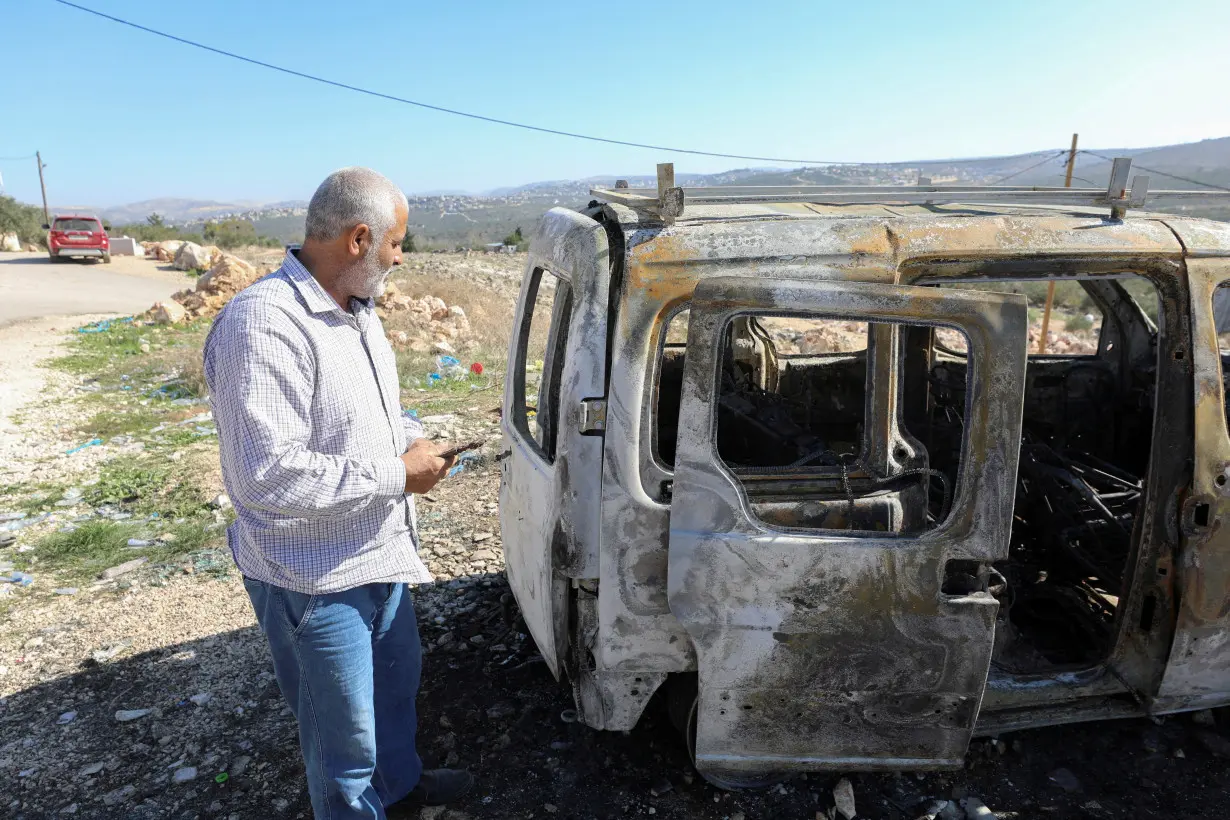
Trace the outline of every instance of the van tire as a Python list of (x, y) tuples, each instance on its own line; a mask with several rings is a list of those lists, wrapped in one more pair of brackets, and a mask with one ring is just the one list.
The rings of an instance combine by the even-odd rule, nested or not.
[[(683, 673), (670, 676), (668, 696), (668, 714), (673, 725), (681, 732), (690, 759), (695, 767), (696, 722), (698, 710), (698, 673)], [(769, 788), (787, 779), (787, 775), (780, 773), (769, 773), (758, 775), (739, 772), (701, 772), (701, 777), (717, 788), (725, 791), (754, 790)]]

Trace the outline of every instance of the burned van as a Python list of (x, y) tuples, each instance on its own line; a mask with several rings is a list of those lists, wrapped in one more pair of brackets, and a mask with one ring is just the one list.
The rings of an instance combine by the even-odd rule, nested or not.
[(1145, 183), (1104, 191), (1077, 189), (675, 188), (667, 168), (657, 190), (597, 189), (588, 209), (548, 211), (534, 235), (517, 314), (504, 400), (501, 519), (508, 577), (529, 631), (554, 674), (571, 682), (581, 721), (598, 730), (629, 730), (661, 688), (700, 772), (720, 786), (753, 785), (793, 771), (958, 768), (972, 736), (1050, 724), (1200, 709), (1230, 703), (1230, 446), (1215, 291), (1230, 282), (1230, 224), (1140, 211)]

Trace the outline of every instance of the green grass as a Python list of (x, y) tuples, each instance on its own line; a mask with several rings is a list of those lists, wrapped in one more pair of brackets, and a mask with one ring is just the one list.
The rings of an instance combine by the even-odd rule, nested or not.
[(118, 457), (104, 464), (99, 473), (98, 482), (85, 490), (85, 501), (93, 506), (114, 505), (138, 515), (154, 513), (169, 519), (195, 516), (205, 511), (208, 501), (203, 491), (196, 483), (188, 468), (174, 462), (166, 462), (159, 457), (142, 454), (138, 456)]
[(164, 414), (147, 406), (138, 405), (130, 409), (122, 409), (104, 410), (97, 413), (78, 428), (86, 440), (97, 437), (105, 440), (120, 435), (138, 435), (146, 433), (160, 423)]
[[(215, 536), (202, 521), (191, 521), (179, 524), (151, 522), (134, 525), (119, 522), (99, 520), (87, 522), (68, 532), (55, 532), (42, 539), (34, 551), (17, 554), (15, 563), (23, 564), (22, 570), (35, 574), (53, 571), (60, 580), (89, 578), (96, 576), (106, 569), (136, 558), (146, 557), (154, 564), (171, 561), (202, 548)], [(151, 540), (150, 546), (132, 548), (128, 546), (129, 539)], [(161, 534), (173, 535), (175, 540), (165, 543), (153, 540)]]

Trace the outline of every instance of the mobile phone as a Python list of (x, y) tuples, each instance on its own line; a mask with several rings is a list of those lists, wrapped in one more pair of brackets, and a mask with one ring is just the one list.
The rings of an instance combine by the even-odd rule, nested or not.
[(479, 439), (456, 445), (438, 454), (438, 457), (445, 459), (452, 458), (464, 452), (478, 449), (485, 443), (484, 440)]

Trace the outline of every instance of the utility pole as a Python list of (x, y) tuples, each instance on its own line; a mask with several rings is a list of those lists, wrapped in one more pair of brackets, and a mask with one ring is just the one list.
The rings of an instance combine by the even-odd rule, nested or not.
[(41, 153), (36, 150), (36, 160), (38, 164), (38, 168), (45, 220), (46, 224), (50, 225), (51, 221), (48, 207), (43, 170), (44, 166), (41, 160)]
[[(1047, 295), (1041, 327), (1040, 338), (1038, 344), (1038, 353), (1043, 354), (1046, 350), (1050, 319), (1055, 291), (1055, 282), (1052, 278), (1048, 283)], [(1071, 187), (1078, 142), (1078, 134), (1073, 133), (1066, 168), (1064, 188)]]

